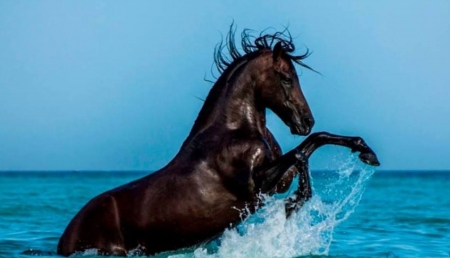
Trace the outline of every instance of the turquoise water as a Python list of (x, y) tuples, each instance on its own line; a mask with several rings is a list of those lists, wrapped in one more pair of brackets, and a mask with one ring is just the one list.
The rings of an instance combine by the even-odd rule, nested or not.
[[(281, 197), (267, 197), (267, 205), (262, 211), (247, 220), (237, 229), (227, 230), (217, 246), (199, 247), (184, 254), (165, 254), (161, 256), (182, 257), (291, 257), (312, 255), (338, 257), (450, 257), (450, 172), (414, 171), (393, 171), (375, 172), (370, 168), (365, 167), (357, 169), (351, 164), (334, 171), (313, 171), (312, 176), (314, 191), (314, 197), (297, 213), (289, 220), (285, 220)], [(30, 257), (34, 250), (46, 251), (37, 254), (50, 257), (55, 250), (59, 237), (72, 217), (89, 199), (106, 190), (141, 177), (147, 174), (142, 172), (0, 172), (0, 257)], [(95, 252), (87, 252), (80, 255), (94, 256)], [(28, 254), (22, 254), (26, 249)]]

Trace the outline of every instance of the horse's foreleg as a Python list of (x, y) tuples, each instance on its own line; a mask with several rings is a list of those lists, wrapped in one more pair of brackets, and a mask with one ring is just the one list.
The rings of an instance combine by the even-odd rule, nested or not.
[(350, 148), (354, 152), (360, 152), (359, 159), (360, 157), (361, 161), (367, 164), (375, 166), (379, 166), (380, 164), (375, 154), (371, 148), (367, 145), (361, 137), (354, 137), (344, 136), (332, 134), (325, 132), (321, 132), (317, 133), (314, 133), (308, 136), (297, 148), (304, 156), (308, 159), (315, 150), (324, 145), (337, 145), (346, 147)]
[(307, 161), (306, 156), (301, 153), (298, 148), (296, 148), (288, 152), (266, 165), (258, 168), (253, 174), (253, 177), (255, 184), (256, 189), (263, 193), (267, 193), (273, 190), (283, 176), (289, 171), (292, 166), (299, 166), (303, 167)]
[(261, 168), (255, 172), (253, 177), (257, 188), (263, 193), (272, 192), (279, 182), (280, 180), (286, 173), (293, 172), (299, 173), (300, 176), (299, 181), (299, 187), (292, 198), (291, 196), (287, 201), (285, 207), (287, 216), (299, 208), (312, 196), (312, 192), (310, 183), (308, 163), (308, 159), (301, 151), (300, 146), (276, 159), (266, 166)]
[(360, 153), (359, 157), (361, 161), (367, 164), (376, 166), (380, 165), (376, 155), (371, 148), (367, 146), (363, 139), (359, 137), (352, 137), (336, 135), (324, 132), (310, 134), (296, 149), (304, 155), (305, 162), (296, 164), (296, 168), (300, 176), (299, 181), (299, 188), (295, 191), (294, 195), (287, 200), (286, 205), (286, 212), (287, 216), (290, 216), (292, 212), (298, 210), (306, 201), (312, 197), (312, 193), (309, 175), (308, 160), (312, 153), (320, 147), (328, 144), (344, 146), (350, 148), (354, 152), (359, 151)]
[(359, 137), (352, 137), (336, 135), (324, 132), (311, 134), (299, 146), (276, 159), (267, 165), (258, 169), (253, 175), (255, 185), (262, 193), (266, 193), (272, 190), (280, 180), (289, 170), (294, 165), (300, 175), (299, 189), (296, 190), (294, 197), (289, 198), (286, 204), (286, 210), (288, 215), (303, 205), (312, 195), (309, 175), (308, 160), (312, 153), (320, 147), (328, 144), (344, 146), (350, 148), (353, 152), (360, 151), (359, 159), (366, 164), (377, 166), (380, 164), (375, 154), (371, 148), (367, 146), (363, 139)]
[(307, 158), (305, 157), (306, 162), (296, 164), (295, 167), (299, 176), (299, 188), (295, 191), (293, 196), (287, 199), (285, 204), (286, 216), (289, 217), (292, 213), (292, 212), (297, 210), (307, 201), (312, 197), (312, 189), (310, 181), (309, 170), (309, 164)]

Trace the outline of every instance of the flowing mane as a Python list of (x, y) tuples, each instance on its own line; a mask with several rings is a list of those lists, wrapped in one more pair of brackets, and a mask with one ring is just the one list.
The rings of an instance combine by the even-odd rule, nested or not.
[(182, 148), (186, 145), (197, 132), (209, 124), (208, 119), (219, 115), (211, 113), (217, 102), (227, 81), (232, 77), (240, 66), (257, 57), (264, 51), (271, 50), (279, 41), (283, 50), (282, 54), (293, 62), (310, 70), (316, 71), (302, 61), (311, 54), (307, 48), (305, 53), (300, 55), (294, 55), (295, 47), (292, 37), (287, 28), (282, 31), (277, 31), (271, 34), (266, 33), (268, 30), (263, 31), (257, 36), (252, 35), (252, 30), (245, 28), (241, 34), (241, 45), (242, 51), (237, 48), (235, 36), (236, 28), (233, 23), (225, 38), (220, 41), (216, 46), (214, 50), (214, 63), (219, 73), (214, 84), (205, 100), (197, 118), (187, 138), (183, 143)]
[(217, 44), (214, 50), (214, 64), (221, 75), (222, 73), (235, 62), (243, 58), (247, 54), (258, 52), (265, 49), (271, 50), (276, 43), (280, 42), (284, 52), (284, 55), (292, 61), (305, 68), (314, 71), (310, 66), (307, 65), (302, 61), (310, 55), (309, 49), (307, 48), (305, 53), (300, 55), (293, 55), (295, 48), (291, 34), (287, 28), (282, 31), (277, 31), (272, 34), (265, 34), (266, 30), (262, 32), (256, 37), (252, 35), (252, 30), (245, 28), (241, 34), (241, 46), (244, 53), (240, 53), (236, 45), (235, 35), (236, 29), (234, 25), (232, 24), (226, 38)]

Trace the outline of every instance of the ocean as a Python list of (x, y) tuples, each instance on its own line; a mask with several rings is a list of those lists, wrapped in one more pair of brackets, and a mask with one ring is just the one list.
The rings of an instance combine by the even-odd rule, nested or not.
[[(226, 230), (221, 238), (207, 246), (200, 246), (181, 252), (160, 254), (156, 257), (303, 257), (450, 257), (450, 171), (377, 171), (372, 167), (360, 165), (354, 158), (336, 170), (324, 171), (312, 171), (313, 197), (304, 207), (287, 220), (284, 215), (283, 200), (296, 188), (294, 183), (289, 192), (283, 195), (266, 197), (264, 209), (244, 221), (236, 228)], [(40, 171), (5, 171), (0, 173), (0, 257), (55, 257), (56, 246), (60, 236), (71, 219), (85, 203), (99, 193), (144, 176), (150, 172), (112, 172)], [(77, 255), (89, 257), (97, 257), (94, 249)]]

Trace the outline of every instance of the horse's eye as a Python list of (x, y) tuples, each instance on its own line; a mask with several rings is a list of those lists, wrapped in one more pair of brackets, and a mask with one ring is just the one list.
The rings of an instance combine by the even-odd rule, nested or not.
[(292, 79), (288, 77), (283, 76), (282, 75), (281, 80), (282, 85), (289, 88), (292, 84)]

